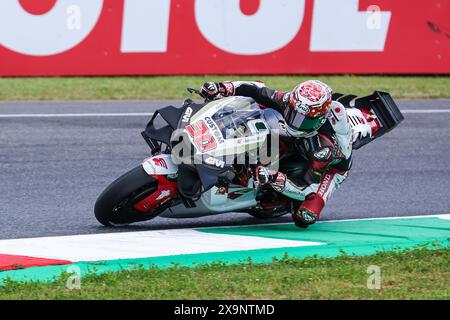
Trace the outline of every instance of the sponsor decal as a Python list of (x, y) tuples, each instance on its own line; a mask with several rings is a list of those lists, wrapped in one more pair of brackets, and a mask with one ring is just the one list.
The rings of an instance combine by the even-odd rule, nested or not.
[(297, 104), (296, 107), (297, 111), (298, 111), (302, 114), (308, 114), (310, 112), (310, 108), (308, 106), (301, 104)]
[(205, 120), (209, 127), (209, 128), (214, 129), (216, 129), (216, 125), (214, 121), (209, 117), (205, 117)]
[(164, 190), (162, 191), (161, 191), (160, 195), (155, 199), (157, 200), (161, 200), (166, 197), (170, 195), (171, 194), (170, 190)]
[(202, 119), (192, 125), (189, 125), (185, 127), (188, 133), (193, 140), (195, 147), (201, 152), (207, 152), (212, 150), (217, 147), (217, 143), (206, 124)]
[(191, 117), (193, 111), (191, 107), (187, 107), (182, 117), (182, 122), (187, 123), (188, 123)]
[(219, 144), (224, 142), (224, 140), (221, 132), (214, 121), (209, 117), (204, 117), (205, 120), (212, 132), (212, 133), (216, 139), (216, 140)]
[(328, 174), (326, 174), (323, 179), (321, 183), (318, 191), (318, 195), (321, 197), (323, 197), (325, 193), (328, 188), (332, 178), (332, 175)]
[[(241, 8), (254, 1), (183, 0), (122, 1), (112, 0), (79, 0), (57, 1), (34, 14), (44, 1), (1, 0), (0, 30), (8, 30), (0, 34), (1, 76), (52, 75), (118, 75), (175, 74), (272, 74), (401, 73), (450, 73), (450, 65), (447, 60), (448, 42), (443, 31), (448, 21), (448, 1), (438, 0), (415, 1), (413, 7), (410, 1), (377, 1), (372, 5), (368, 1), (306, 0), (274, 1), (266, 1), (251, 15), (244, 14)], [(273, 21), (284, 21), (276, 25), (267, 23), (267, 16)]]
[(166, 162), (164, 158), (153, 158), (150, 160), (152, 160), (155, 166), (163, 167), (163, 168), (167, 169), (168, 167)]
[(205, 161), (206, 164), (212, 165), (219, 168), (224, 168), (225, 164), (225, 162), (221, 160), (217, 159), (213, 157), (208, 157), (210, 158), (206, 158)]
[(321, 150), (315, 153), (314, 152), (314, 157), (318, 160), (324, 160), (328, 158), (330, 154), (330, 150), (329, 148), (325, 148)]

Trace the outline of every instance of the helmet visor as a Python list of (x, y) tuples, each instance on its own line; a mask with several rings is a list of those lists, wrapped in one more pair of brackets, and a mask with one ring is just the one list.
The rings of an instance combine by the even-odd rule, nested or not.
[(286, 123), (291, 129), (308, 133), (318, 129), (324, 122), (324, 117), (319, 117), (315, 118), (307, 117), (297, 111), (290, 108), (286, 108), (285, 111), (284, 116)]

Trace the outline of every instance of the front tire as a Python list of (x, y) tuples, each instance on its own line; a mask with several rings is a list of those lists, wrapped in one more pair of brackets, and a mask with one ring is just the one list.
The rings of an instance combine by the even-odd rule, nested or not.
[(142, 166), (138, 166), (120, 177), (110, 184), (102, 193), (98, 198), (95, 204), (94, 210), (96, 219), (102, 224), (106, 226), (111, 226), (129, 224), (135, 222), (150, 220), (158, 215), (162, 210), (155, 209), (147, 213), (140, 212), (135, 209), (134, 205), (157, 190), (158, 181), (146, 173)]

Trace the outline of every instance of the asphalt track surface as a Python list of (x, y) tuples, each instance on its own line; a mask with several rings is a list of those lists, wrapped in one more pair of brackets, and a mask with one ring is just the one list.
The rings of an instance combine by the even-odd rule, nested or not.
[[(138, 165), (150, 152), (140, 134), (150, 117), (139, 114), (153, 113), (158, 108), (170, 104), (179, 106), (180, 101), (98, 101), (94, 102), (31, 102), (27, 103), (11, 102), (0, 103), (0, 239), (143, 230), (253, 224), (258, 224), (263, 222), (244, 213), (233, 213), (190, 219), (156, 218), (150, 221), (114, 229), (103, 227), (95, 219), (93, 209), (96, 198), (108, 184), (125, 172)], [(347, 180), (333, 196), (322, 215), (323, 220), (435, 214), (450, 213), (450, 100), (404, 100), (397, 103), (405, 113), (405, 121), (396, 129), (354, 153), (354, 165)], [(291, 220), (288, 216), (266, 222), (286, 222)]]

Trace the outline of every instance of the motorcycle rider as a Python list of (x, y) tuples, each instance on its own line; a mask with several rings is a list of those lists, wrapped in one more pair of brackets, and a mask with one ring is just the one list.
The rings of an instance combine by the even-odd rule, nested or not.
[(246, 96), (252, 98), (263, 107), (272, 108), (283, 114), (286, 124), (286, 129), (296, 140), (295, 144), (298, 151), (306, 154), (309, 160), (309, 166), (301, 180), (290, 179), (284, 173), (271, 170), (263, 166), (257, 167), (256, 178), (260, 184), (268, 184), (275, 190), (290, 198), (302, 201), (300, 207), (292, 213), (292, 218), (298, 227), (305, 228), (314, 223), (320, 218), (320, 214), (331, 195), (342, 183), (346, 178), (351, 165), (352, 145), (352, 130), (348, 120), (345, 108), (341, 103), (332, 100), (332, 89), (327, 85), (317, 80), (310, 80), (296, 85), (291, 92), (278, 91), (267, 87), (262, 82), (243, 81), (207, 82), (200, 89), (201, 94), (210, 100), (231, 96)]

